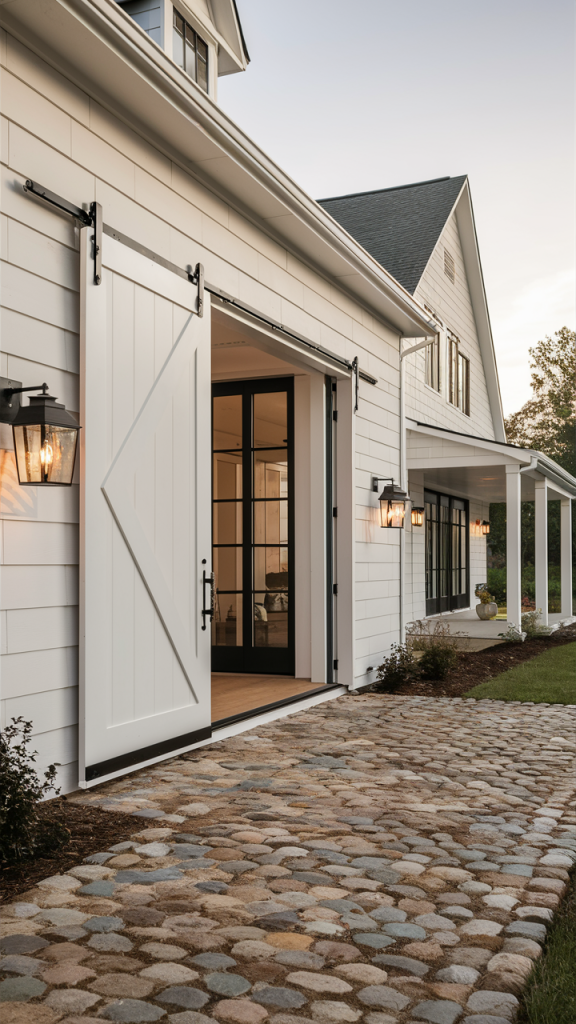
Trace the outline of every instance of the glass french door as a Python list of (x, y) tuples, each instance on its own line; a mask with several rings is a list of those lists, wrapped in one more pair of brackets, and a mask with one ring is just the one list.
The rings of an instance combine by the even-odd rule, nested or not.
[(435, 492), (425, 491), (425, 553), (426, 575), (426, 615), (467, 607), (469, 603), (468, 536), (468, 505), (466, 501)]
[(214, 671), (285, 674), (293, 675), (295, 668), (294, 626), (293, 403), (293, 378), (218, 383), (213, 385), (213, 569), (215, 576), (215, 607), (212, 622), (212, 667)]

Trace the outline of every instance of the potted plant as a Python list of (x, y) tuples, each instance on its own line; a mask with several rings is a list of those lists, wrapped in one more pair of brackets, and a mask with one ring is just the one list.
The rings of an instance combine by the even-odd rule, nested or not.
[(484, 584), (475, 588), (475, 594), (481, 602), (475, 606), (476, 613), (481, 620), (489, 620), (495, 617), (498, 612), (498, 606), (493, 597), (488, 590), (487, 585)]

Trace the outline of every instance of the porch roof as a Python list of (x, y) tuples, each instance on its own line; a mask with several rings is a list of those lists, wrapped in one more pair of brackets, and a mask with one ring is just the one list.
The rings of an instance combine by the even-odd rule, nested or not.
[(543, 453), (501, 442), (455, 431), (407, 418), (407, 469), (424, 471), (424, 485), (463, 497), (473, 497), (488, 502), (506, 501), (506, 466), (518, 465), (522, 474), (522, 500), (532, 500), (534, 496), (534, 484), (545, 476), (548, 482), (548, 500), (576, 498), (576, 478)]

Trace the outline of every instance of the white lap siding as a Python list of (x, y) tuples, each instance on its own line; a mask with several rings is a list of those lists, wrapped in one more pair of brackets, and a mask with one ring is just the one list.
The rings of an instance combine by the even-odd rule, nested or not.
[[(353, 300), (199, 182), (177, 161), (168, 157), (5, 32), (1, 32), (2, 91), (2, 372), (30, 384), (46, 382), (70, 411), (78, 413), (78, 303), (77, 234), (71, 221), (21, 192), (28, 176), (80, 206), (97, 199), (103, 206), (105, 222), (182, 267), (203, 261), (208, 281), (349, 360), (358, 355), (361, 367), (379, 379), (376, 386), (361, 382), (359, 413), (352, 418), (353, 454), (348, 475), (338, 480), (338, 502), (355, 501), (354, 587), (355, 661), (344, 683), (358, 682), (398, 636), (398, 538), (393, 531), (382, 531), (376, 521), (376, 497), (369, 488), (372, 474), (399, 477), (398, 337)], [(60, 761), (64, 790), (75, 787), (77, 654), (77, 486), (64, 490), (21, 488), (15, 483), (10, 428), (1, 428), (2, 600), (2, 693), (4, 718), (21, 714), (33, 720), (40, 767), (52, 760)]]
[[(426, 356), (423, 350), (407, 358), (406, 383), (406, 412), (417, 420), (490, 439), (495, 437), (484, 370), (456, 218), (453, 214), (448, 221), (415, 292), (415, 298), (439, 316), (445, 325), (460, 341), (460, 352), (470, 360), (470, 416), (463, 413), (448, 402), (448, 374), (447, 351), (441, 352), (441, 391), (437, 392), (426, 386), (425, 369)], [(455, 265), (455, 281), (451, 281), (444, 271), (444, 248), (452, 254)]]

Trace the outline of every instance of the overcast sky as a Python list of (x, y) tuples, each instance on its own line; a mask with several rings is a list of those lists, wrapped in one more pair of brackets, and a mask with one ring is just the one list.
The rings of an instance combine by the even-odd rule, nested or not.
[(388, 187), (449, 175), (469, 174), (506, 414), (518, 409), (530, 395), (528, 347), (565, 325), (574, 328), (574, 9), (572, 0), (384, 0), (290, 0), (237, 0), (251, 59), (247, 72), (219, 79), (219, 100), (224, 110), (300, 185), (315, 198)]

